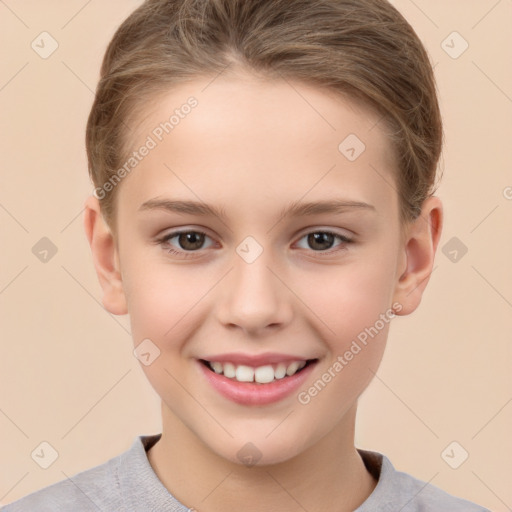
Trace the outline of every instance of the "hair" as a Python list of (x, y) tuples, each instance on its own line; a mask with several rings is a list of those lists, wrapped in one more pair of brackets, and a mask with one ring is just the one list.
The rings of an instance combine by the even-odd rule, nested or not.
[(266, 78), (292, 80), (325, 89), (363, 103), (379, 116), (379, 121), (385, 127), (395, 156), (395, 186), (399, 199), (401, 224), (418, 218), (424, 200), (434, 192), (437, 167), (442, 148), (443, 131), (433, 69), (426, 51), (417, 34), (401, 14), (386, 0), (147, 0), (128, 17), (116, 31), (105, 53), (95, 97), (86, 128), (86, 144), (89, 172), (96, 189), (105, 190), (104, 185), (110, 180), (114, 185), (98, 197), (104, 218), (112, 228), (119, 177), (116, 173), (126, 160), (130, 142), (130, 125), (139, 120), (149, 105), (180, 83), (219, 74), (227, 69), (245, 70)]

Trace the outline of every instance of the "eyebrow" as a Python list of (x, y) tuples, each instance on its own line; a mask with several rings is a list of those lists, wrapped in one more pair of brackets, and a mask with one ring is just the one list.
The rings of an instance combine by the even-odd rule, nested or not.
[[(306, 202), (294, 201), (281, 210), (279, 218), (313, 216), (313, 215), (329, 213), (340, 214), (356, 210), (371, 211), (376, 213), (376, 208), (372, 205), (361, 201), (357, 201), (342, 199), (334, 199), (332, 200), (326, 200), (310, 202)], [(170, 212), (204, 216), (214, 216), (227, 221), (227, 216), (224, 208), (219, 208), (199, 201), (163, 199), (158, 199), (154, 198), (145, 202), (140, 206), (139, 211), (156, 210), (164, 210)]]

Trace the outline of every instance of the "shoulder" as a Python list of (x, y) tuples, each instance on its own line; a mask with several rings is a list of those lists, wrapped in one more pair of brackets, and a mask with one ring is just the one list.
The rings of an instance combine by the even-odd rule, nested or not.
[(432, 510), (438, 512), (488, 512), (490, 511), (481, 506), (464, 499), (455, 496), (430, 483), (418, 479), (406, 473), (397, 471), (395, 477), (397, 487), (399, 487), (404, 490), (404, 497), (408, 500), (408, 505), (404, 508), (403, 512), (411, 512)]
[(371, 512), (375, 511), (384, 512), (400, 510), (404, 512), (491, 512), (487, 509), (464, 499), (451, 495), (433, 484), (418, 479), (409, 474), (396, 470), (388, 458), (380, 453), (363, 450), (358, 450), (370, 472), (377, 476), (378, 480), (377, 486), (367, 500), (355, 512)]
[(118, 467), (122, 456), (119, 455), (98, 466), (86, 470), (27, 495), (1, 508), (0, 512), (70, 512), (79, 510), (85, 512), (103, 510), (118, 510), (120, 498), (118, 476)]

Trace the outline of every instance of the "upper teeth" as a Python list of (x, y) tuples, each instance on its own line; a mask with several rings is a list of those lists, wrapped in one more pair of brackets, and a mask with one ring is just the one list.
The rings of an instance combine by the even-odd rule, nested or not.
[(281, 379), (287, 376), (292, 376), (306, 365), (306, 361), (294, 361), (288, 364), (280, 363), (276, 365), (266, 365), (254, 368), (246, 365), (235, 365), (232, 363), (208, 362), (212, 370), (219, 374), (222, 374), (226, 377), (242, 382), (255, 382), (263, 384), (271, 382), (275, 379)]

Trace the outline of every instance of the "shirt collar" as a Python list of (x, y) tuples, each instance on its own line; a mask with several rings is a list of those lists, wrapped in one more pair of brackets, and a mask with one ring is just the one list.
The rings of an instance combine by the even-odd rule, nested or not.
[(142, 510), (154, 512), (186, 512), (190, 510), (174, 498), (159, 479), (149, 462), (146, 452), (161, 438), (161, 434), (137, 436), (130, 449), (120, 456), (119, 471), (119, 482), (121, 495), (126, 510)]

